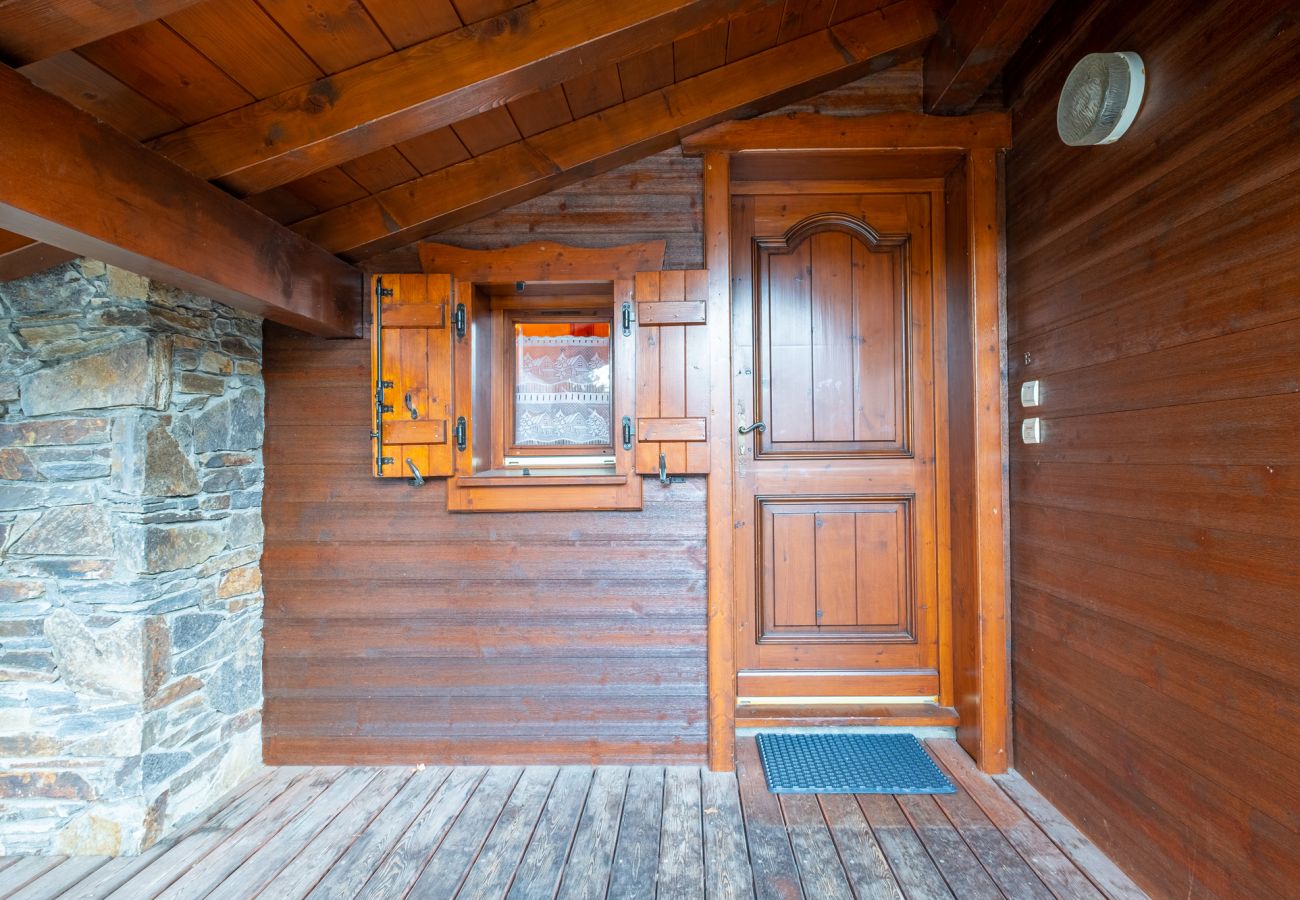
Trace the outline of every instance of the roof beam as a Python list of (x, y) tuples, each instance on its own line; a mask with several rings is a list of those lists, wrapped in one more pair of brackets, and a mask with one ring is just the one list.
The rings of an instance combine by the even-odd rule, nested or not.
[(365, 154), (432, 131), (530, 93), (547, 88), (734, 17), (779, 2), (775, 0), (638, 0), (634, 3), (605, 0), (559, 0), (546, 4), (531, 4), (197, 124), (158, 139), (150, 146), (187, 169), (240, 195), (263, 191)]
[(63, 100), (39, 89), (13, 70), (0, 65), (0, 108), (6, 112), (0, 135), (0, 226), (79, 255), (86, 255), (301, 329), (330, 337), (359, 334), (362, 278), (356, 269), (209, 184), (165, 160)]
[(104, 2), (100, 0), (3, 0), (0, 4), (0, 62), (16, 67), (41, 60), (162, 17), (193, 4), (197, 0), (133, 0), (129, 2)]
[(754, 116), (919, 54), (937, 26), (929, 0), (902, 0), (892, 5), (659, 90), (300, 222), (293, 228), (323, 247), (355, 260), (391, 249), (675, 145), (682, 136), (733, 116)]
[(970, 110), (1001, 72), (1011, 57), (1051, 5), (1052, 0), (957, 0), (941, 25), (938, 34), (926, 53), (924, 63), (924, 99), (926, 112), (942, 115), (960, 115)]
[(688, 155), (697, 155), (713, 151), (759, 153), (763, 151), (901, 150), (936, 150), (982, 148), (999, 149), (1011, 147), (1011, 124), (1009, 112), (986, 112), (960, 117), (939, 117), (910, 112), (898, 112), (850, 118), (807, 113), (762, 120), (727, 121), (683, 139), (683, 151)]

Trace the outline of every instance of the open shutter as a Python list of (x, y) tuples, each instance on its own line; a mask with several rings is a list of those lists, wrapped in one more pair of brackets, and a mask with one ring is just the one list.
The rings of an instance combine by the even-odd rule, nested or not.
[(635, 470), (641, 474), (703, 474), (709, 471), (707, 424), (709, 413), (709, 353), (706, 320), (707, 272), (703, 270), (679, 271), (638, 272), (635, 281), (637, 332), (637, 410)]
[(451, 353), (453, 329), (452, 280), (448, 275), (392, 274), (372, 276), (371, 289), (372, 388), (376, 427), (372, 431), (372, 469), (376, 477), (445, 476), (452, 474), (452, 368)]

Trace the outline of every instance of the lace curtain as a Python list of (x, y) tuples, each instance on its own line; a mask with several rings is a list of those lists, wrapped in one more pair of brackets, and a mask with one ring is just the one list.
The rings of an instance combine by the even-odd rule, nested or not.
[(520, 446), (586, 445), (609, 445), (612, 439), (612, 413), (610, 375), (610, 342), (607, 336), (536, 336), (518, 335), (517, 340), (516, 381), (514, 403), (515, 445)]

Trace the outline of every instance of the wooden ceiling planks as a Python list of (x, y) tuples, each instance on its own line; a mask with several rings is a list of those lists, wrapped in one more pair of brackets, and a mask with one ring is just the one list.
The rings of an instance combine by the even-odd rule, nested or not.
[(233, 80), (219, 67), (159, 20), (102, 39), (79, 50), (81, 55), (186, 124), (202, 121), (251, 102), (254, 98)]
[(683, 135), (735, 115), (754, 114), (859, 75), (874, 61), (882, 66), (919, 53), (938, 26), (931, 5), (923, 0), (903, 0), (888, 7), (779, 46), (765, 52), (504, 147), (301, 222), (294, 228), (316, 243), (353, 260), (403, 244), (670, 146)]
[(925, 106), (927, 112), (945, 115), (961, 115), (970, 110), (989, 87), (1051, 5), (1051, 0), (957, 0), (942, 24), (939, 32), (925, 56)]
[(164, 23), (220, 68), (254, 98), (263, 99), (290, 87), (310, 82), (325, 74), (254, 0), (207, 0), (164, 18)]
[(325, 73), (334, 74), (391, 53), (393, 48), (365, 7), (355, 0), (313, 0), (309, 4), (298, 0), (260, 0), (261, 5)]
[(389, 42), (398, 50), (456, 30), (464, 24), (450, 0), (422, 0), (416, 3), (409, 0), (365, 0), (366, 8)]
[(636, 4), (610, 4), (604, 0), (558, 0), (544, 7), (528, 6), (501, 18), (470, 26), (197, 124), (155, 141), (153, 148), (193, 172), (241, 194), (265, 190), (317, 170), (451, 124), (524, 95), (632, 56), (644, 47), (667, 43), (681, 35), (722, 21), (772, 0), (644, 0)]

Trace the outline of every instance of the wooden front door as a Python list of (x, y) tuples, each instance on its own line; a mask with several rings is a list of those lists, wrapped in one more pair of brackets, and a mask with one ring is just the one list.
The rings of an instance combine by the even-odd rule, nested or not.
[(931, 193), (749, 194), (733, 197), (733, 387), (735, 447), (737, 690), (740, 700), (764, 698), (930, 698), (940, 696), (940, 546), (935, 482), (944, 475), (936, 463), (936, 379), (933, 286), (942, 258), (932, 250)]

